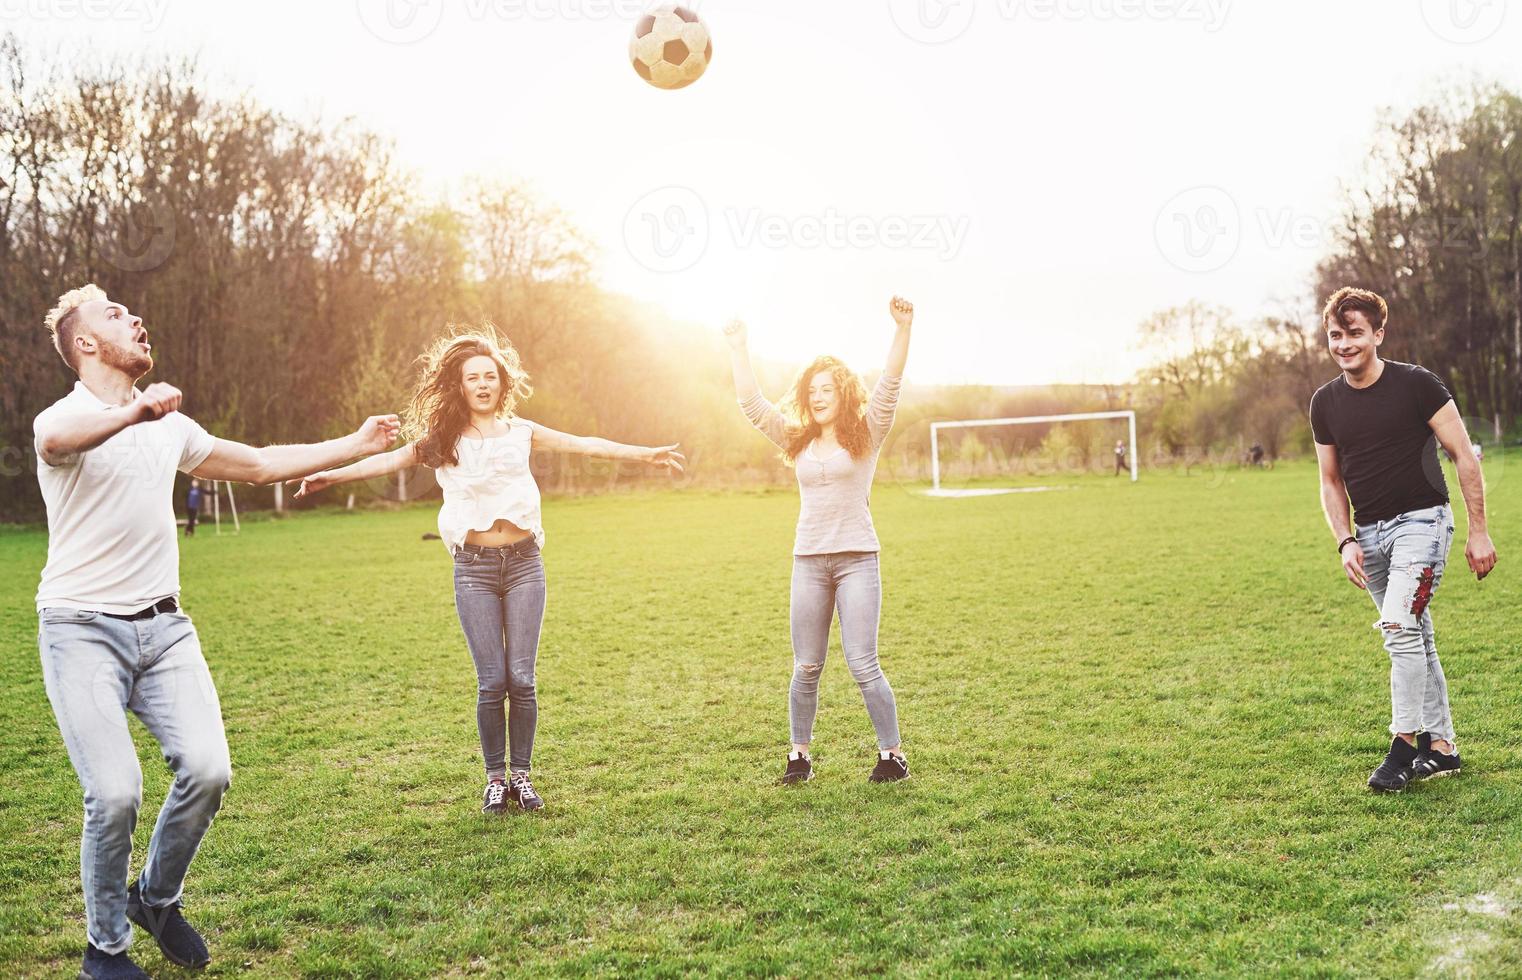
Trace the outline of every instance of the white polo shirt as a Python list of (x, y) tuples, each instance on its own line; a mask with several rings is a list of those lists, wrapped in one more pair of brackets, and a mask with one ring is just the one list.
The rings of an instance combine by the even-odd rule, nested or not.
[[(121, 614), (132, 613), (179, 593), (178, 550), (173, 498), (175, 471), (189, 472), (199, 466), (212, 451), (215, 439), (190, 418), (177, 412), (157, 420), (130, 425), (95, 448), (55, 466), (47, 463), (38, 451), (38, 479), (48, 516), (48, 556), (37, 595), (37, 608), (62, 607)], [(111, 409), (78, 381), (70, 393), (40, 413), (34, 423), (34, 449), (38, 448), (37, 432), (42, 423), (70, 414), (87, 414)]]

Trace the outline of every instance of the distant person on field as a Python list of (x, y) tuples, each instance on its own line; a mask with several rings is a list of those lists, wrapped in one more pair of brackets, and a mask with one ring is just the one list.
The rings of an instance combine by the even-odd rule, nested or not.
[(478, 680), (476, 716), (487, 783), (481, 810), (504, 814), (512, 804), (524, 810), (540, 810), (545, 802), (529, 780), (537, 723), (536, 664), (547, 591), (541, 548), (544, 539), (540, 493), (530, 468), (531, 452), (539, 450), (636, 461), (681, 474), (685, 460), (675, 445), (650, 448), (560, 432), (518, 415), (515, 408), (533, 392), (517, 351), (487, 323), (481, 331), (441, 337), (420, 359), (423, 367), (406, 418), (407, 444), (391, 452), (304, 478), (295, 496), (300, 498), (334, 485), (367, 480), (420, 465), (433, 468), (444, 495), (438, 518), (439, 535), (452, 556), (454, 601)]
[(1483, 462), (1484, 458), (1484, 453), (1483, 446), (1478, 442), (1473, 442), (1471, 447), (1475, 458), (1478, 461)]
[(846, 665), (858, 684), (876, 735), (878, 751), (870, 782), (891, 782), (909, 777), (909, 767), (901, 745), (895, 696), (878, 662), (878, 635), (881, 601), (878, 540), (872, 522), (868, 500), (879, 453), (893, 424), (909, 347), (913, 305), (895, 296), (889, 307), (896, 329), (884, 370), (869, 399), (860, 378), (839, 360), (826, 356), (815, 358), (797, 377), (780, 410), (762, 396), (750, 362), (745, 325), (737, 320), (726, 326), (737, 397), (748, 420), (778, 447), (795, 471), (802, 499), (793, 552), (790, 612), (794, 666), (790, 686), (791, 749), (781, 781), (788, 785), (813, 778), (810, 748), (831, 624), (838, 612)]
[(187, 520), (185, 530), (185, 536), (193, 536), (196, 528), (203, 495), (198, 480), (191, 479), (186, 501), (187, 511)]
[(1255, 467), (1262, 467), (1265, 455), (1265, 451), (1261, 443), (1256, 442), (1250, 447), (1249, 454), (1250, 464)]
[[(213, 437), (180, 411), (182, 392), (166, 383), (135, 386), (154, 366), (144, 322), (92, 284), (65, 293), (44, 319), (56, 350), (79, 378), (71, 392), (38, 415), (34, 424), (38, 477), (48, 516), (48, 555), (37, 594), (41, 664), (45, 688), (85, 796), (81, 868), (88, 942), (80, 977), (130, 980), (148, 976), (128, 958), (132, 922), (148, 930), (171, 963), (196, 968), (209, 963), (208, 947), (179, 911), (186, 872), (230, 782), (230, 762), (218, 700), (191, 618), (179, 606), (178, 556), (172, 495), (176, 470), (205, 479), (270, 483), (387, 447), (400, 427), (396, 416), (371, 417), (352, 435), (315, 445), (288, 445), (258, 449)], [(126, 717), (130, 709), (157, 740), (175, 777), (154, 829), (141, 876), (128, 885), (133, 833), (141, 800), (142, 776)]]
[(1114, 448), (1115, 466), (1115, 470), (1114, 475), (1120, 475), (1128, 469), (1127, 458), (1127, 447), (1123, 440), (1117, 440)]
[[(1369, 592), (1379, 612), (1376, 623), (1391, 661), (1392, 741), (1386, 757), (1367, 780), (1375, 791), (1398, 792), (1411, 780), (1458, 773), (1460, 762), (1429, 606), (1440, 583), (1455, 527), (1436, 446), (1440, 443), (1455, 461), (1468, 516), (1467, 564), (1480, 580), (1496, 565), (1496, 553), (1487, 531), (1482, 472), (1470, 447), (1469, 436), (1448, 389), (1436, 375), (1422, 367), (1379, 358), (1388, 315), (1386, 301), (1368, 290), (1345, 287), (1331, 295), (1322, 314), (1329, 351), (1342, 374), (1316, 391), (1310, 403), (1310, 417), (1319, 462), (1322, 505), (1349, 581)], [(1357, 524), (1349, 524), (1350, 500)]]

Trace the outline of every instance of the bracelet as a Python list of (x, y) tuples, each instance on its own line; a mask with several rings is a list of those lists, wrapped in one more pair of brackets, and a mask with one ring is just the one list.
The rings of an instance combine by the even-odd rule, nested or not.
[(1350, 535), (1338, 544), (1337, 551), (1340, 556), (1348, 543), (1355, 543), (1357, 539), (1356, 535)]

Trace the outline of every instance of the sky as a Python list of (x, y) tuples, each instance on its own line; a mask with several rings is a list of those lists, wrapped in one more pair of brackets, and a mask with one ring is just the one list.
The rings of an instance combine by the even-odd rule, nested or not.
[(197, 54), (211, 81), (302, 117), (350, 118), (389, 137), (429, 192), (443, 195), (471, 175), (522, 181), (570, 216), (598, 245), (597, 274), (608, 287), (663, 305), (673, 316), (719, 328), (731, 315), (745, 318), (758, 356), (793, 363), (829, 351), (870, 372), (890, 342), (889, 297), (901, 293), (917, 305), (910, 377), (922, 383), (1030, 384), (1128, 381), (1143, 361), (1135, 329), (1150, 313), (1199, 298), (1250, 318), (1312, 309), (1312, 272), (1338, 222), (1342, 187), (1360, 181), (1380, 117), (1477, 78), (1522, 87), (1522, 0), (708, 0), (692, 4), (712, 33), (714, 62), (698, 83), (678, 92), (656, 90), (634, 74), (626, 48), (645, 0), (275, 0), (255, 5), (163, 0), (0, 0), (0, 26), (45, 49), (97, 55)]

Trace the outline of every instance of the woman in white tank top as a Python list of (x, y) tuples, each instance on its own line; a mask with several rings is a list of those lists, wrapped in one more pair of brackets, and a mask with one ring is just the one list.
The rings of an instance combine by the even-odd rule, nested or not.
[(680, 474), (684, 458), (675, 445), (649, 448), (559, 432), (518, 416), (514, 408), (532, 392), (516, 351), (487, 324), (482, 332), (444, 337), (422, 356), (423, 372), (406, 418), (406, 446), (304, 479), (297, 498), (337, 484), (371, 479), (420, 464), (433, 468), (444, 495), (438, 518), (439, 533), (453, 560), (456, 606), (478, 677), (477, 719), (487, 780), (482, 811), (503, 813), (511, 804), (529, 810), (544, 806), (529, 777), (537, 717), (535, 670), (546, 591), (540, 548), (544, 542), (539, 491), (530, 469), (531, 452), (543, 450), (638, 461)]
[(896, 296), (889, 304), (896, 329), (883, 374), (869, 397), (859, 377), (836, 357), (817, 357), (798, 376), (780, 410), (762, 395), (750, 364), (744, 325), (736, 321), (726, 327), (737, 397), (748, 420), (780, 449), (795, 472), (800, 491), (800, 514), (796, 532), (790, 598), (790, 629), (794, 658), (789, 700), (792, 745), (781, 781), (786, 785), (811, 780), (814, 771), (809, 750), (818, 703), (819, 678), (824, 664), (831, 623), (838, 613), (844, 659), (860, 690), (877, 738), (878, 752), (869, 780), (888, 783), (909, 777), (909, 768), (901, 744), (895, 695), (880, 666), (877, 647), (881, 600), (878, 540), (870, 514), (869, 495), (879, 453), (893, 424), (909, 346), (913, 306)]

